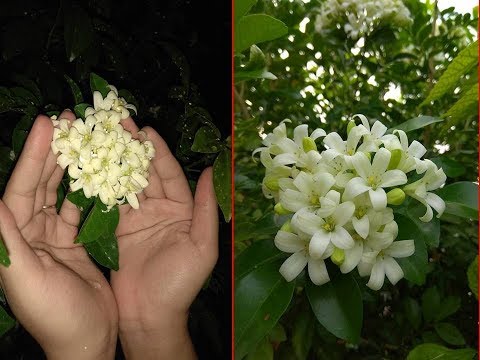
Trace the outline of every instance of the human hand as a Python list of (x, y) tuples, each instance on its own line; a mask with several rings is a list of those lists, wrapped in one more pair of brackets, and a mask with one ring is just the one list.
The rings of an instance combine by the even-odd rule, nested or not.
[[(156, 149), (156, 154), (150, 165), (148, 181), (149, 185), (139, 196), (140, 209), (136, 210), (127, 205), (120, 206), (120, 220), (117, 230), (120, 257), (119, 270), (111, 272), (111, 284), (118, 304), (119, 314), (120, 337), (124, 351), (128, 358), (152, 359), (163, 358), (189, 359), (195, 357), (187, 328), (188, 309), (215, 265), (218, 255), (218, 220), (217, 205), (214, 193), (211, 167), (205, 170), (199, 179), (194, 200), (189, 185), (181, 167), (162, 138), (150, 127), (142, 129)], [(132, 119), (128, 118), (123, 122), (123, 126), (136, 135), (138, 130)]]
[[(57, 188), (62, 179), (64, 171), (56, 164), (56, 157), (50, 149), (54, 125), (48, 117), (41, 115), (36, 119), (17, 164), (7, 185), (3, 199), (0, 203), (0, 231), (9, 251), (11, 265), (7, 268), (0, 265), (0, 280), (10, 307), (20, 322), (40, 344), (49, 359), (114, 359), (118, 327), (117, 307), (110, 287), (103, 275), (92, 262), (82, 246), (74, 243), (80, 216), (77, 208), (66, 198), (59, 213), (56, 212)], [(64, 111), (59, 118), (76, 119), (72, 112)]]

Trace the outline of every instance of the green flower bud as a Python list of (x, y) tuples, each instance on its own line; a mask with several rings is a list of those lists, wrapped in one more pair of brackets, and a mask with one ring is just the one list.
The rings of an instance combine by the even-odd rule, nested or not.
[(405, 199), (406, 196), (403, 190), (399, 188), (394, 188), (387, 193), (387, 203), (391, 205), (401, 205)]
[(396, 168), (401, 160), (402, 154), (402, 150), (400, 149), (396, 149), (389, 151), (391, 152), (391, 156), (389, 164), (387, 168), (387, 170), (397, 169)]
[(332, 261), (334, 263), (339, 266), (342, 265), (345, 259), (345, 254), (344, 250), (339, 248), (335, 247), (334, 251), (330, 258)]
[(286, 221), (281, 227), (280, 230), (283, 231), (292, 233), (293, 231), (293, 229), (292, 229), (290, 220)]
[(349, 121), (349, 122), (347, 126), (347, 135), (349, 134), (352, 129), (356, 126), (355, 122), (353, 120)]
[(279, 183), (277, 178), (271, 177), (267, 177), (266, 179), (265, 177), (264, 183), (267, 188), (272, 191), (278, 191), (279, 189)]
[(278, 203), (274, 206), (274, 210), (276, 214), (281, 215), (286, 215), (291, 214), (291, 212), (283, 207), (280, 203)]
[(308, 137), (304, 137), (302, 141), (303, 148), (305, 152), (308, 152), (312, 150), (317, 150), (317, 147), (315, 142), (312, 138)]
[(366, 155), (369, 161), (371, 161), (371, 154), (372, 153), (368, 152), (363, 153)]

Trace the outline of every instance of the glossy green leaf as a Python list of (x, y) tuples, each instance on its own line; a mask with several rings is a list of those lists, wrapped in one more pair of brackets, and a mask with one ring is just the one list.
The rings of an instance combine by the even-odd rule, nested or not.
[(433, 88), (428, 96), (421, 105), (427, 104), (441, 97), (447, 93), (452, 92), (461, 77), (469, 72), (478, 62), (478, 41), (476, 41), (460, 52), (447, 68)]
[(7, 312), (0, 305), (0, 337), (4, 335), (7, 331), (14, 327), (14, 326), (16, 322), (13, 318), (9, 316)]
[(64, 11), (64, 36), (67, 59), (71, 62), (83, 53), (90, 45), (93, 39), (93, 27), (89, 15), (80, 7), (76, 7), (68, 11)]
[(422, 344), (415, 347), (407, 356), (407, 360), (472, 360), (476, 353), (477, 352), (473, 349), (468, 348), (464, 349), (452, 350), (440, 345), (434, 344)]
[(85, 120), (85, 110), (89, 107), (93, 107), (89, 104), (85, 103), (81, 103), (74, 106), (74, 114), (75, 112), (76, 116)]
[(457, 312), (460, 308), (461, 304), (461, 299), (457, 296), (448, 296), (444, 298), (443, 297), (441, 305), (438, 309), (438, 310), (434, 315), (434, 319), (437, 321), (441, 321)]
[(471, 182), (462, 181), (464, 182), (457, 182), (446, 186), (436, 192), (446, 203), (445, 213), (469, 219), (477, 219), (478, 209), (478, 185)]
[[(402, 210), (398, 210), (399, 214), (403, 215), (414, 224), (414, 231), (409, 232), (404, 236), (411, 236), (410, 239), (418, 238), (423, 240), (425, 244), (432, 247), (436, 247), (439, 245), (440, 233), (440, 223), (439, 219), (435, 215), (430, 222), (426, 223), (418, 219), (425, 214), (426, 210), (425, 206), (413, 199), (408, 206)], [(395, 218), (397, 221), (397, 216), (395, 213)], [(402, 239), (407, 239), (406, 237)]]
[(119, 257), (118, 244), (117, 239), (114, 233), (106, 233), (99, 236), (96, 241), (85, 243), (84, 246), (90, 255), (101, 265), (113, 270), (117, 271), (119, 268)]
[(259, 267), (263, 266), (263, 265), (286, 257), (284, 253), (278, 250), (272, 240), (260, 240), (255, 242), (237, 256), (235, 258), (235, 277), (236, 281)]
[(236, 0), (232, 3), (234, 3), (234, 14), (235, 22), (236, 22), (242, 17), (247, 14), (257, 1), (258, 0)]
[(221, 152), (220, 152), (215, 161), (213, 167), (213, 180), (216, 197), (223, 214), (226, 222), (230, 221), (232, 215), (231, 200), (231, 188), (232, 184), (231, 171), (231, 155), (229, 149), (225, 149)]
[(246, 360), (272, 360), (274, 359), (274, 355), (273, 346), (268, 339), (269, 338), (264, 338), (256, 347), (254, 350), (247, 355)]
[(409, 297), (407, 297), (404, 301), (404, 307), (405, 315), (410, 323), (414, 329), (418, 330), (419, 329), (422, 322), (422, 313), (421, 308), (419, 304), (416, 299)]
[(11, 93), (9, 89), (4, 87), (0, 87), (0, 113), (6, 112), (10, 111), (14, 109), (16, 104), (12, 94)]
[(478, 255), (477, 255), (474, 260), (469, 266), (467, 271), (468, 283), (470, 288), (475, 295), (478, 301)]
[(473, 85), (467, 90), (463, 93), (459, 100), (443, 115), (444, 118), (448, 118), (448, 125), (451, 126), (455, 125), (465, 120), (474, 116), (478, 115), (478, 83)]
[(279, 323), (277, 323), (273, 329), (270, 332), (267, 337), (271, 343), (278, 343), (283, 342), (287, 340), (287, 336), (284, 327)]
[(275, 75), (268, 71), (264, 69), (259, 69), (261, 70), (256, 70), (246, 71), (240, 70), (235, 72), (235, 83), (241, 82), (241, 81), (257, 79), (276, 80), (277, 78)]
[(101, 202), (99, 198), (96, 198), (94, 205), (83, 224), (75, 241), (75, 243), (80, 243), (87, 244), (96, 241), (100, 236), (105, 235), (114, 234), (119, 221), (119, 213), (118, 206), (114, 206), (108, 212), (105, 205)]
[(95, 200), (94, 196), (87, 199), (83, 192), (83, 188), (78, 190), (67, 194), (67, 199), (77, 206), (79, 209), (81, 213), (80, 220), (80, 226), (82, 226), (85, 220), (90, 212)]
[(403, 130), (404, 132), (408, 132), (419, 129), (434, 123), (441, 122), (444, 120), (441, 118), (429, 116), (425, 116), (421, 115), (423, 116), (416, 117), (406, 121), (402, 123), (401, 124), (391, 128), (391, 131), (396, 130)]
[(81, 91), (79, 87), (72, 78), (65, 74), (64, 76), (71, 89), (75, 104), (79, 104), (83, 102), (83, 96)]
[(218, 129), (207, 126), (203, 126), (196, 132), (194, 140), (191, 149), (193, 151), (203, 153), (218, 153), (221, 149), (220, 139), (220, 135)]
[(453, 345), (460, 346), (465, 344), (465, 340), (463, 336), (460, 332), (457, 327), (450, 323), (435, 323), (434, 327), (437, 333), (442, 339), (449, 344)]
[(0, 264), (7, 267), (11, 264), (9, 256), (5, 245), (1, 233), (0, 236)]
[(90, 87), (93, 95), (94, 90), (95, 91), (99, 91), (102, 95), (104, 97), (108, 96), (107, 95), (110, 91), (109, 85), (107, 81), (96, 74), (95, 73), (91, 73), (90, 78)]
[(315, 325), (314, 318), (309, 308), (305, 306), (300, 309), (300, 313), (298, 315), (295, 319), (293, 326), (291, 342), (292, 342), (293, 349), (298, 360), (306, 360), (311, 348), (314, 335)]
[(33, 93), (26, 89), (22, 87), (14, 87), (10, 89), (10, 91), (15, 100), (17, 106), (22, 107), (36, 107), (40, 105), (40, 101)]
[(466, 171), (462, 164), (450, 158), (443, 156), (439, 157), (429, 159), (438, 166), (436, 167), (442, 168), (447, 177), (452, 178), (458, 177), (465, 174)]
[(246, 49), (248, 49), (251, 45), (275, 39), (288, 33), (288, 28), (284, 23), (268, 15), (262, 14), (255, 14), (242, 17), (235, 26), (234, 43), (235, 52), (241, 52)]
[(264, 264), (248, 274), (236, 282), (235, 297), (235, 357), (240, 359), (253, 349), (255, 345), (271, 331), (288, 306), (293, 295), (295, 281), (287, 283), (278, 271), (281, 263), (277, 261)]
[(342, 275), (337, 276), (327, 283), (321, 286), (317, 286), (307, 281), (306, 292), (313, 311), (317, 319), (329, 332), (338, 337), (346, 340), (352, 343), (358, 343), (362, 326), (363, 316), (363, 305), (361, 292), (356, 282), (350, 274)]

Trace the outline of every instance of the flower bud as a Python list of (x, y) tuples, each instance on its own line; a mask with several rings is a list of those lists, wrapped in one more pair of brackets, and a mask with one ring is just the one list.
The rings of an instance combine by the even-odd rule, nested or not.
[(387, 203), (391, 205), (401, 205), (405, 199), (405, 194), (403, 190), (399, 188), (394, 188), (387, 193)]
[(313, 150), (317, 151), (317, 147), (315, 142), (312, 138), (308, 137), (304, 137), (302, 141), (303, 148), (305, 152), (309, 152), (309, 151)]
[(279, 189), (279, 183), (277, 178), (271, 177), (266, 177), (264, 181), (264, 183), (267, 188), (272, 191), (278, 191)]
[(345, 254), (344, 250), (336, 247), (333, 253), (330, 258), (332, 261), (334, 263), (339, 266), (342, 265), (345, 259)]
[(400, 149), (393, 149), (395, 150), (390, 150), (391, 154), (391, 156), (389, 164), (387, 168), (389, 170), (396, 169), (401, 159), (402, 155), (402, 150)]
[(283, 231), (292, 233), (293, 231), (293, 227), (292, 229), (290, 220), (288, 220), (281, 226), (280, 230)]
[(276, 214), (281, 215), (286, 215), (291, 213), (290, 211), (286, 209), (279, 203), (278, 203), (274, 206), (274, 210)]
[(349, 121), (349, 122), (347, 126), (347, 135), (349, 135), (350, 131), (356, 126), (355, 122), (353, 120)]

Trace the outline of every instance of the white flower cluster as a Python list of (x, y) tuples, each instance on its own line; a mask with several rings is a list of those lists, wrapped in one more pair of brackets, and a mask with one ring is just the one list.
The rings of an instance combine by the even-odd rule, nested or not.
[(68, 167), (68, 173), (72, 180), (69, 186), (73, 192), (82, 188), (86, 197), (99, 196), (100, 200), (109, 208), (127, 201), (133, 208), (138, 209), (139, 205), (137, 196), (148, 184), (148, 168), (151, 160), (155, 154), (155, 150), (151, 141), (141, 141), (132, 138), (132, 134), (123, 128), (119, 121), (127, 118), (130, 114), (128, 109), (136, 110), (134, 106), (127, 103), (123, 98), (119, 98), (117, 90), (114, 86), (109, 86), (111, 90), (104, 99), (98, 90), (93, 93), (94, 107), (88, 107), (85, 111), (85, 121), (79, 118), (70, 124), (69, 120), (51, 117), (55, 127), (51, 147), (55, 155), (60, 153), (56, 162), (64, 169)]
[[(428, 159), (421, 159), (426, 152), (425, 146), (415, 140), (409, 144), (406, 133), (398, 129), (387, 135), (387, 127), (377, 120), (371, 127), (365, 115), (356, 114), (362, 124), (349, 123), (346, 141), (336, 132), (327, 133), (319, 128), (309, 134), (308, 125), (297, 126), (293, 132), (293, 139), (288, 137), (285, 120), (263, 139), (263, 147), (255, 150), (266, 170), (262, 185), (264, 195), (275, 200), (275, 212), (288, 218), (275, 237), (275, 244), (282, 251), (293, 254), (281, 265), (280, 272), (287, 281), (295, 279), (307, 265), (309, 275), (313, 283), (320, 285), (330, 281), (325, 262), (329, 258), (340, 267), (341, 273), (348, 273), (357, 267), (360, 276), (370, 276), (367, 285), (375, 291), (383, 286), (385, 275), (394, 285), (405, 275), (395, 259), (411, 256), (415, 251), (413, 239), (397, 241), (398, 229), (392, 209), (387, 204), (400, 205), (407, 195), (426, 205), (426, 213), (419, 219), (424, 222), (432, 221), (434, 208), (440, 217), (445, 208), (445, 203), (439, 196), (431, 192), (444, 184), (446, 180), (444, 172)], [(316, 140), (323, 137), (324, 150), (318, 150)], [(420, 180), (412, 181), (413, 174)]]
[(368, 36), (377, 27), (382, 23), (403, 26), (412, 22), (409, 10), (403, 3), (402, 0), (328, 0), (321, 5), (315, 20), (315, 30), (320, 33), (335, 26), (342, 26), (347, 36), (355, 40), (363, 36)]

